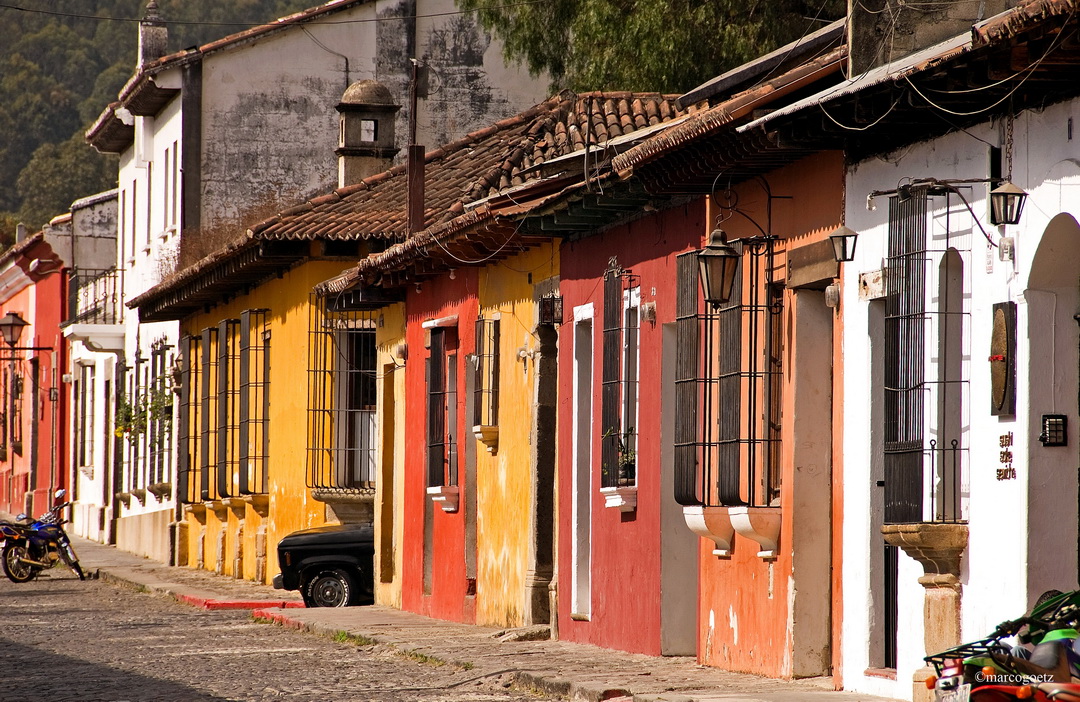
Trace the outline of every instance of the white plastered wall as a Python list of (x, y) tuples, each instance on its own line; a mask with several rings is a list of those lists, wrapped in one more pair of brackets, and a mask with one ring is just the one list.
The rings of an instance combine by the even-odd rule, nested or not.
[[(1074, 222), (1080, 208), (1080, 140), (1069, 139), (1074, 104), (1060, 104), (1037, 114), (1024, 113), (1015, 119), (1013, 181), (1031, 194), (1020, 225), (999, 227), (988, 224), (985, 184), (963, 190), (974, 212), (995, 242), (1005, 235), (1014, 239), (1016, 261), (1001, 260), (976, 227), (970, 230), (970, 254), (963, 254), (966, 313), (964, 374), (969, 383), (963, 418), (971, 484), (967, 507), (970, 537), (961, 565), (963, 639), (980, 638), (1002, 620), (1020, 615), (1044, 588), (1076, 588), (1077, 460), (1077, 327), (1071, 316), (1080, 311), (1076, 285), (1080, 272), (1080, 230)], [(844, 591), (842, 634), (843, 677), (847, 689), (910, 699), (912, 674), (922, 665), (923, 645), (921, 567), (910, 557), (900, 553), (898, 661), (896, 681), (863, 673), (874, 665), (871, 632), (880, 625), (871, 590), (881, 587), (876, 548), (881, 505), (874, 467), (880, 471), (881, 413), (874, 405), (881, 393), (881, 373), (872, 369), (873, 343), (881, 343), (880, 302), (859, 300), (859, 274), (881, 269), (887, 256), (888, 197), (877, 198), (875, 212), (864, 209), (865, 197), (873, 190), (892, 190), (910, 178), (966, 179), (988, 177), (988, 145), (1003, 146), (1004, 124), (990, 122), (850, 167), (847, 182), (847, 225), (860, 234), (855, 262), (845, 264), (843, 297), (845, 377), (844, 462), (845, 466)], [(991, 416), (989, 361), (994, 303), (1017, 302), (1016, 416)], [(1044, 448), (1037, 439), (1040, 415), (1056, 410), (1071, 416), (1068, 448)], [(1015, 480), (997, 480), (1001, 457), (1000, 437), (1012, 432)], [(930, 240), (942, 225), (943, 197), (930, 201)], [(952, 231), (969, 229), (972, 221), (954, 201)], [(929, 343), (927, 378), (934, 377), (935, 347)], [(928, 267), (927, 291), (936, 291), (936, 265)], [(1048, 248), (1037, 258), (1045, 234)], [(1060, 270), (1053, 270), (1046, 261), (1057, 261)]]

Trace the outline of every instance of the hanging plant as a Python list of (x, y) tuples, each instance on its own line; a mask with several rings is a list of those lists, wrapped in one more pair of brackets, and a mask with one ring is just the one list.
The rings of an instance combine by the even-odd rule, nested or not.
[(148, 413), (148, 418), (153, 421), (171, 422), (173, 414), (173, 396), (170, 383), (166, 378), (159, 383), (152, 387), (144, 400)]
[(118, 400), (114, 420), (114, 432), (116, 437), (133, 440), (145, 432), (147, 427), (148, 413), (145, 401), (137, 400), (133, 405), (125, 395)]

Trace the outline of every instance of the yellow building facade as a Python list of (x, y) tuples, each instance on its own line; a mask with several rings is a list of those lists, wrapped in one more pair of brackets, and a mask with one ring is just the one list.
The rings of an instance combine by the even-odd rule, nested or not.
[(312, 261), (301, 265), (199, 313), (181, 319), (180, 425), (177, 429), (180, 499), (184, 503), (182, 529), (186, 534), (187, 565), (268, 584), (278, 569), (275, 544), (290, 532), (336, 521), (334, 513), (308, 489), (309, 414), (311, 294), (312, 286), (346, 268), (347, 261)]

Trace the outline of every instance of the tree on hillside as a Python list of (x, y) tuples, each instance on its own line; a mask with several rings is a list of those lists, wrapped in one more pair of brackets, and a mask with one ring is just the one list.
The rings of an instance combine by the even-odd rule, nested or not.
[[(22, 0), (16, 5), (0, 7), (0, 92), (5, 98), (0, 104), (0, 249), (13, 235), (15, 222), (22, 222), (33, 231), (57, 214), (65, 212), (73, 200), (115, 186), (116, 162), (99, 155), (81, 139), (85, 130), (116, 96), (135, 69), (139, 18), (143, 15), (147, 0), (87, 0), (77, 3), (57, 3), (53, 0)], [(218, 0), (157, 0), (162, 14), (169, 25), (169, 51), (175, 51), (225, 36), (316, 4), (313, 0), (235, 0), (224, 4)]]
[(844, 0), (691, 0), (553, 0), (524, 4), (494, 4), (486, 0), (457, 0), (462, 9), (475, 10), (484, 26), (504, 42), (507, 59), (524, 62), (533, 74), (548, 73), (553, 79), (553, 89), (684, 92), (719, 74), (819, 28), (844, 15)]
[(117, 157), (100, 154), (85, 144), (81, 133), (77, 133), (61, 144), (46, 143), (40, 146), (18, 177), (17, 188), (22, 200), (19, 219), (35, 229), (56, 215), (68, 211), (70, 204), (80, 197), (111, 189), (116, 187), (118, 167)]

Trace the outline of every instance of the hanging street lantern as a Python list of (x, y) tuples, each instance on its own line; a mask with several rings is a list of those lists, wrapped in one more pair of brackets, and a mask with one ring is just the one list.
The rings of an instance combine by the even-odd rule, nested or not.
[(716, 308), (730, 300), (740, 257), (738, 252), (727, 243), (725, 233), (718, 228), (712, 232), (709, 244), (698, 253), (699, 275), (705, 301)]
[(1006, 224), (1013, 225), (1018, 224), (1027, 196), (1026, 192), (1009, 181), (1005, 181), (990, 192), (991, 210), (991, 220), (993, 224), (998, 225)]
[(0, 318), (0, 334), (9, 346), (14, 349), (17, 345), (23, 329), (30, 324), (14, 312), (8, 312), (4, 317)]

